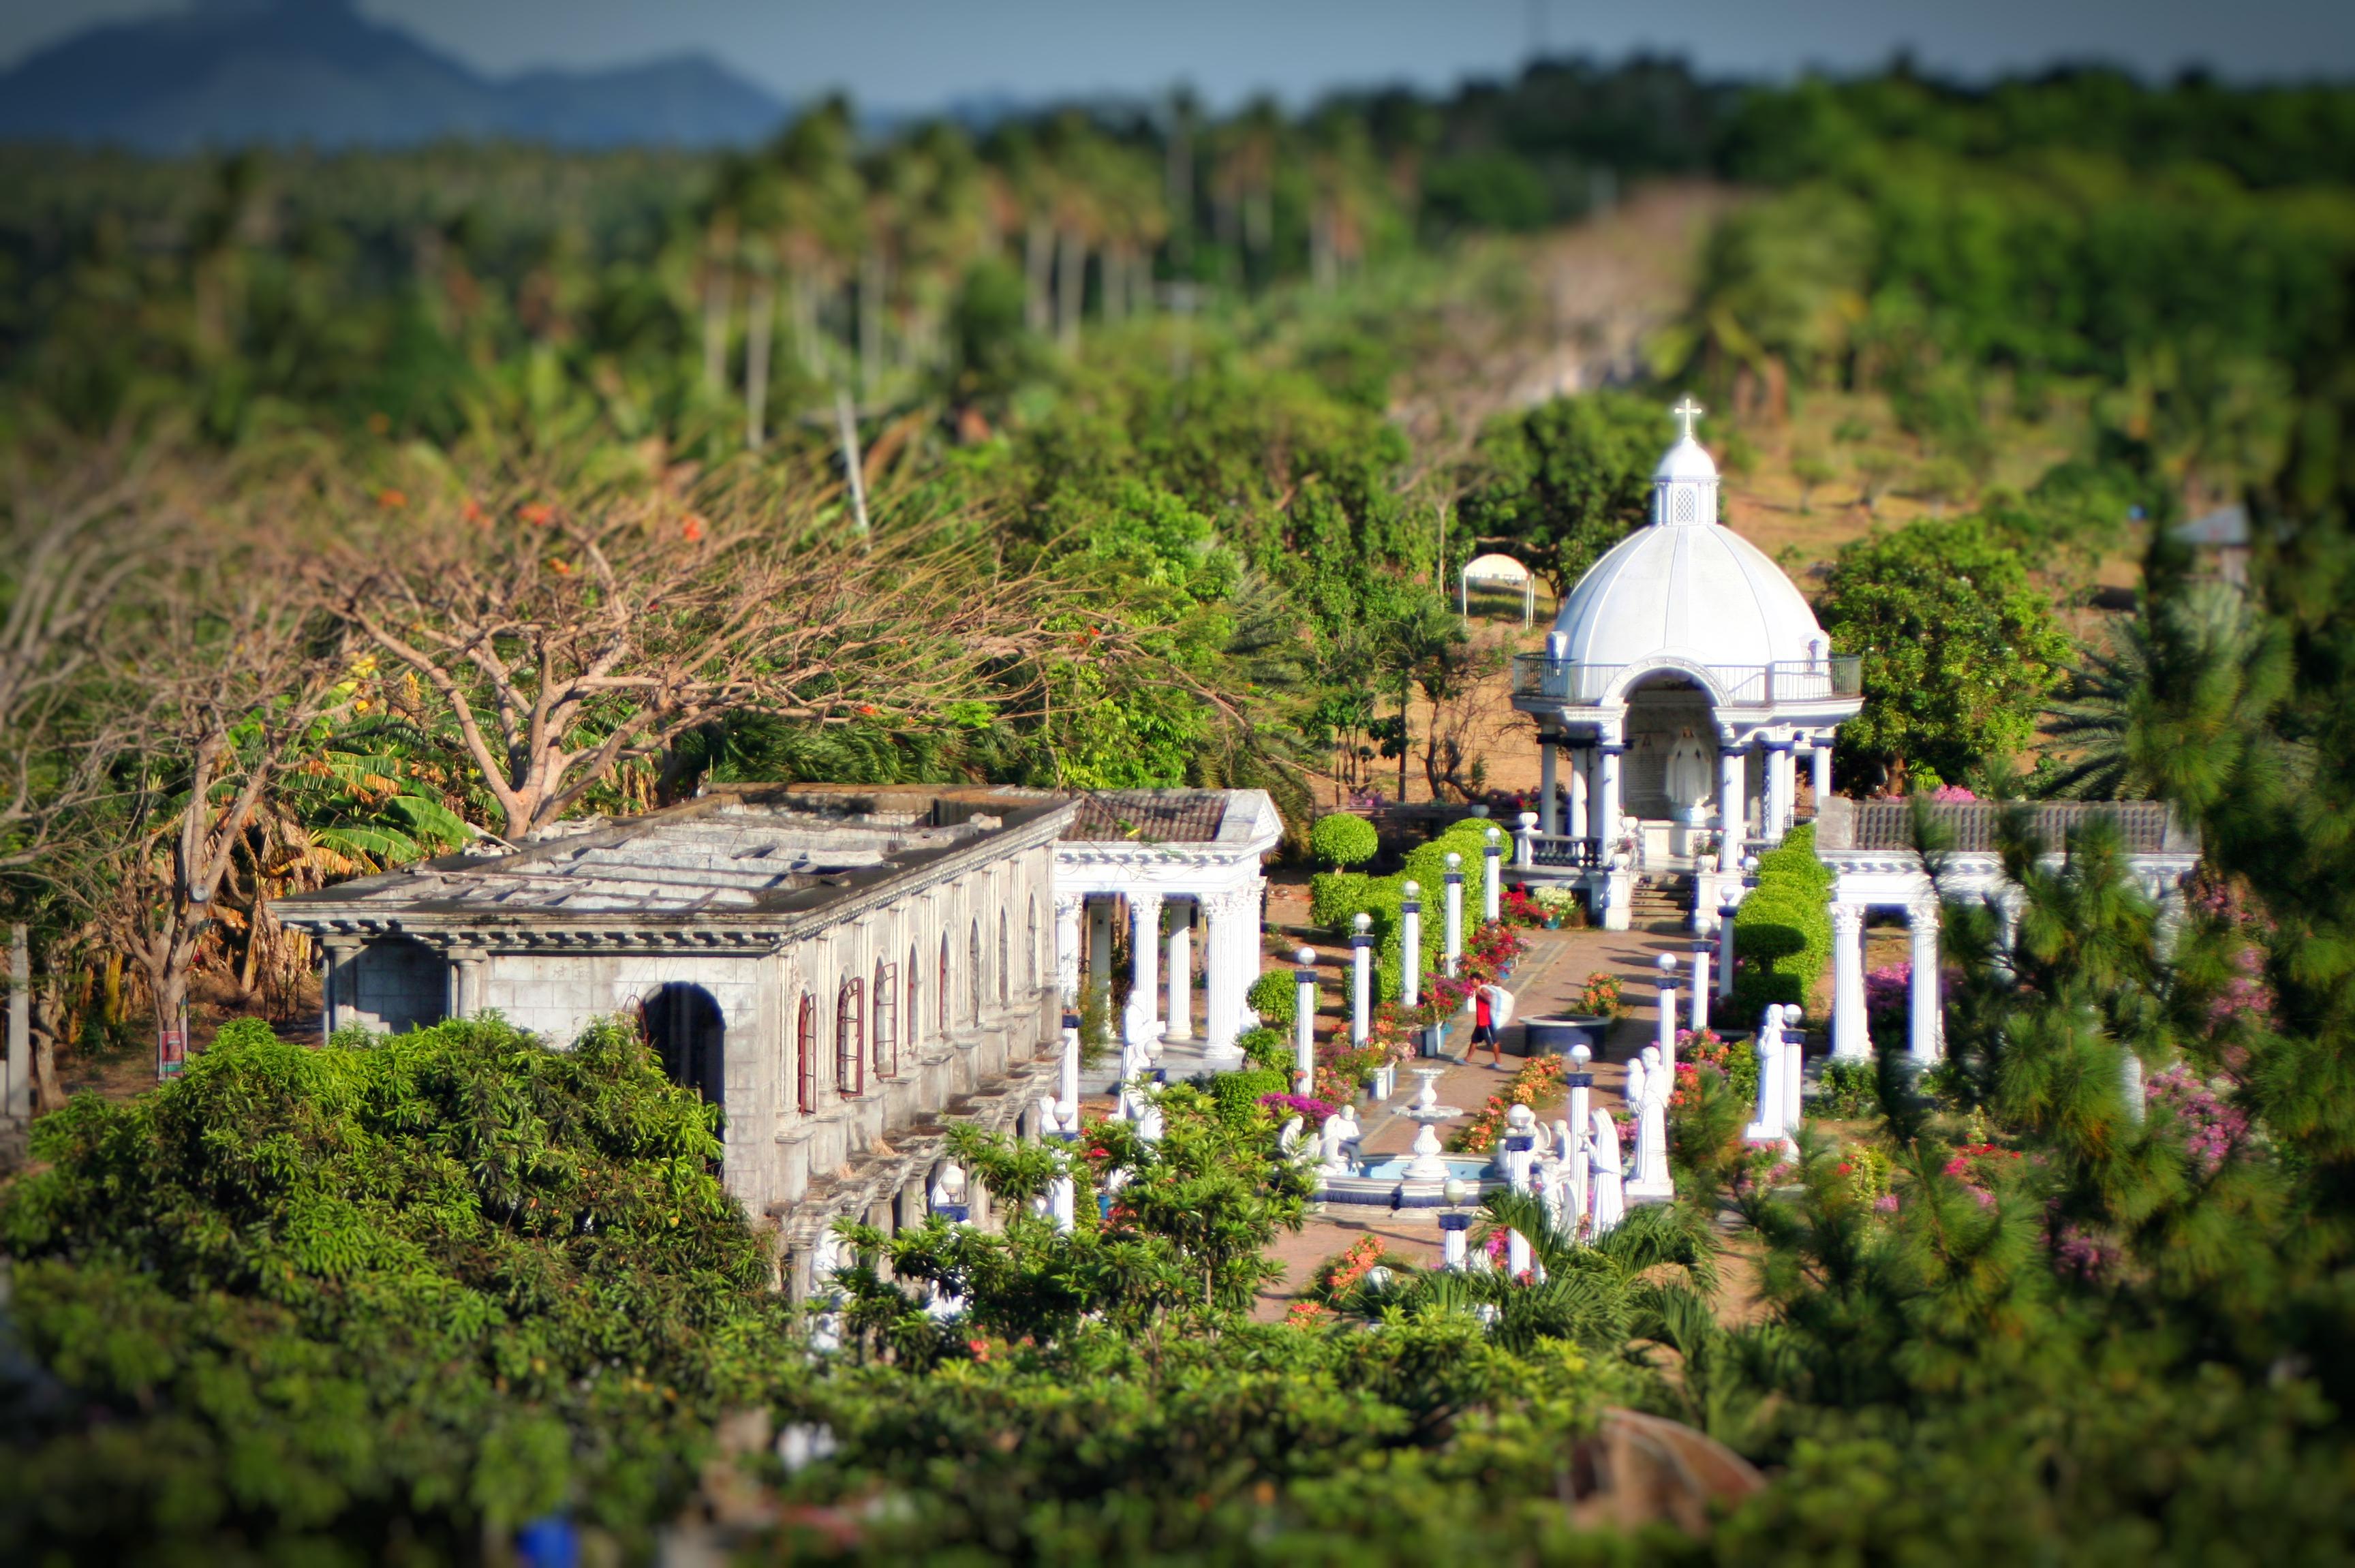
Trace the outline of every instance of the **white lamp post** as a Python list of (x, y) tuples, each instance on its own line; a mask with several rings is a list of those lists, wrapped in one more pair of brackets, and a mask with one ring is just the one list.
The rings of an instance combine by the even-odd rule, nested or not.
[(1417, 881), (1408, 880), (1402, 884), (1401, 925), (1401, 1002), (1408, 1008), (1419, 1006), (1422, 960), (1422, 917), (1421, 890)]
[(1310, 1093), (1314, 1083), (1314, 1020), (1317, 1007), (1316, 953), (1305, 946), (1296, 952), (1295, 1092), (1305, 1096)]
[(1663, 1067), (1672, 1074), (1675, 1063), (1675, 1040), (1677, 1029), (1676, 979), (1677, 962), (1673, 955), (1663, 952), (1657, 959), (1656, 965), (1659, 973), (1657, 1043)]
[(1445, 973), (1451, 979), (1458, 974), (1462, 949), (1463, 900), (1463, 877), (1461, 855), (1451, 850), (1444, 856), (1444, 953)]
[(1693, 942), (1691, 951), (1692, 970), (1689, 1008), (1689, 1028), (1697, 1035), (1709, 1029), (1710, 976), (1712, 944), (1703, 937)]
[(1370, 933), (1371, 915), (1361, 912), (1353, 918), (1352, 954), (1351, 1040), (1354, 1045), (1362, 1046), (1369, 1036), (1372, 944)]
[(1482, 891), (1483, 921), (1493, 923), (1500, 918), (1501, 905), (1501, 832), (1493, 825), (1486, 828), (1484, 856), (1484, 884)]

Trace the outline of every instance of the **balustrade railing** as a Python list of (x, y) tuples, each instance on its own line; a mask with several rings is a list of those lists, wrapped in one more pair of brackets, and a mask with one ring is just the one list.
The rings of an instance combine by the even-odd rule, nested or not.
[[(1721, 694), (1724, 706), (1762, 707), (1860, 696), (1860, 656), (1837, 655), (1816, 660), (1782, 661), (1760, 666), (1708, 666), (1709, 677)], [(1543, 653), (1519, 654), (1513, 658), (1514, 695), (1582, 705), (1599, 704), (1635, 667), (1559, 661)]]

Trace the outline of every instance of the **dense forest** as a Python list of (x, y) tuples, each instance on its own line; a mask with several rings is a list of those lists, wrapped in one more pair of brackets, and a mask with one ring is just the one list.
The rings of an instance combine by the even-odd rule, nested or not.
[[(890, 1561), (2336, 1561), (2348, 1548), (2355, 1145), (2355, 91), (2067, 72), (1971, 90), (1905, 72), (1757, 88), (1643, 61), (1548, 64), (1439, 100), (1384, 92), (1215, 117), (1188, 103), (866, 134), (837, 102), (741, 154), (557, 154), (520, 145), (163, 162), (45, 147), (0, 149), (0, 896), (31, 933), (40, 1107), (28, 1170), (0, 1193), (14, 1339), (0, 1350), (0, 1541), (27, 1561), (502, 1561), (516, 1529), (564, 1513), (623, 1560), (692, 1504), (749, 1555)], [(1306, 1200), (1266, 1113), (1210, 1088), (1172, 1088), (1157, 1145), (1110, 1125), (1071, 1153), (971, 1137), (961, 1156), (1015, 1216), (1002, 1232), (858, 1232), (822, 1323), (773, 1294), (759, 1241), (708, 1172), (715, 1124), (619, 1029), (557, 1051), (492, 1019), (372, 1044), (300, 1040), (317, 982), (269, 905), (288, 891), (741, 777), (1265, 786), (1303, 831), (1328, 790), (1399, 779), (1460, 801), (1488, 790), (1446, 717), (1496, 661), (1451, 609), (1452, 568), (1502, 549), (1561, 588), (1640, 519), (1671, 395), (1707, 399), (1730, 472), (1772, 461), (1873, 520), (1810, 581), (1837, 647), (1866, 656), (1867, 719), (1842, 736), (1846, 787), (2166, 798), (2206, 846), (2189, 913), (2162, 921), (2100, 836), (2007, 850), (2023, 916), (1949, 919), (1948, 1069), (1917, 1081), (1891, 1057), (1863, 1095), (1872, 1129), (1770, 1178), (1739, 1145), (1746, 1107), (1704, 1068), (1672, 1128), (1681, 1197), (1591, 1245), (1547, 1242), (1543, 1276), (1336, 1274), (1287, 1325), (1250, 1321), (1264, 1248)], [(1457, 420), (1458, 349), (1549, 331), (1541, 248), (1668, 181), (1721, 191), (1680, 305), (1604, 387)], [(1568, 1507), (1572, 1448), (1611, 1406), (1672, 1415), (1768, 1467), (1768, 1487), (1702, 1536), (1584, 1529)], [(2218, 585), (2164, 526), (2233, 503), (2252, 519), (2248, 587)], [(67, 1096), (68, 1075), (196, 1034), (186, 1073), (137, 1097)], [(1066, 1162), (1124, 1198), (1062, 1234), (1027, 1210)], [(2094, 561), (2140, 552), (2130, 607), (2087, 624)], [(1711, 1292), (1732, 1266), (1754, 1270), (1759, 1311), (1721, 1322)], [(1538, 1232), (1505, 1196), (1485, 1223)]]

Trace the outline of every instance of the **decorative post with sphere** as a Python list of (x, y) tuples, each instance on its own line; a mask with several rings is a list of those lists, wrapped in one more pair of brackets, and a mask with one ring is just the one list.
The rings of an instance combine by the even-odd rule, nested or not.
[(1362, 912), (1354, 916), (1350, 943), (1352, 950), (1352, 982), (1350, 1038), (1353, 1045), (1363, 1046), (1370, 1033), (1370, 1020), (1373, 939), (1370, 934), (1371, 915)]
[(1314, 1045), (1314, 1022), (1317, 1006), (1316, 953), (1305, 946), (1296, 952), (1295, 1048), (1295, 1093), (1306, 1096), (1313, 1089), (1315, 1062)]
[(1484, 883), (1482, 892), (1482, 919), (1487, 923), (1498, 921), (1501, 913), (1501, 892), (1502, 834), (1493, 824), (1485, 830), (1484, 866)]
[(1676, 958), (1672, 954), (1661, 953), (1655, 963), (1659, 973), (1657, 1043), (1663, 1068), (1672, 1073), (1675, 1063), (1675, 1042), (1677, 1030)]
[(1444, 856), (1444, 972), (1449, 978), (1455, 977), (1459, 972), (1463, 933), (1463, 886), (1462, 856), (1451, 850)]
[(1401, 923), (1401, 1004), (1409, 1008), (1419, 1005), (1423, 958), (1421, 888), (1417, 882), (1411, 880), (1402, 884)]
[(1707, 938), (1698, 938), (1691, 944), (1692, 971), (1689, 1007), (1689, 1028), (1697, 1036), (1708, 1029), (1710, 1021), (1710, 965), (1713, 945)]

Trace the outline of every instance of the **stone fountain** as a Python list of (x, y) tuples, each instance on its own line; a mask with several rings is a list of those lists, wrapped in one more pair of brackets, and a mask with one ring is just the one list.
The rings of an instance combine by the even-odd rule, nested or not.
[(1402, 1113), (1410, 1118), (1424, 1124), (1427, 1130), (1431, 1124), (1454, 1118), (1463, 1114), (1460, 1108), (1438, 1104), (1436, 1082), (1445, 1070), (1442, 1068), (1417, 1068), (1411, 1070), (1422, 1083), (1415, 1096)]

